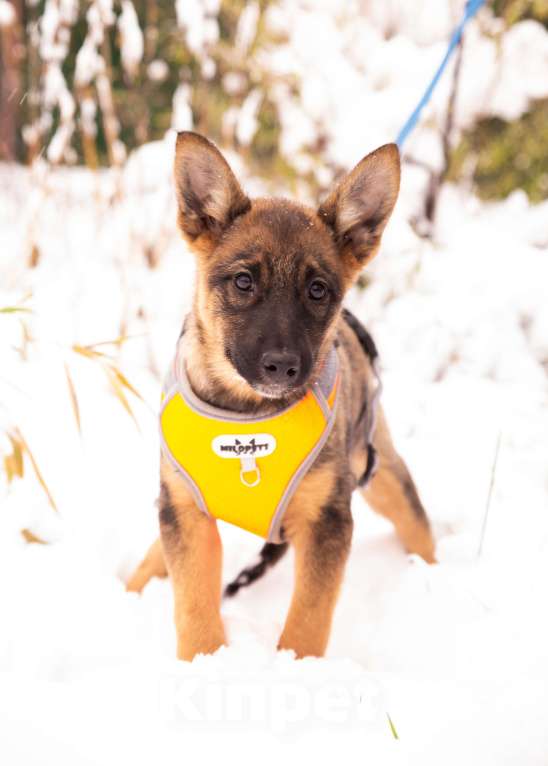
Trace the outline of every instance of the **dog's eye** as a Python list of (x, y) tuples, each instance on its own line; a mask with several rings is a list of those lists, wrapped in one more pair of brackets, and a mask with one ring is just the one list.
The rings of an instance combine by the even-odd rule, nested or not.
[(244, 272), (242, 272), (237, 274), (234, 278), (234, 282), (237, 288), (241, 291), (250, 291), (253, 285), (253, 281), (250, 275)]
[(324, 282), (319, 280), (315, 280), (310, 284), (308, 292), (309, 296), (312, 300), (319, 301), (325, 297), (327, 293), (327, 287)]

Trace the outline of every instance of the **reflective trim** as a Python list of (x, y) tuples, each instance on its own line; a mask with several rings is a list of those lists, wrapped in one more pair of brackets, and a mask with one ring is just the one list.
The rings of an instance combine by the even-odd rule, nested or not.
[(339, 395), (339, 386), (337, 385), (333, 407), (330, 409), (321, 389), (316, 385), (318, 391), (314, 390), (314, 394), (323, 411), (326, 418), (326, 424), (323, 432), (315, 446), (314, 446), (290, 480), (284, 493), (273, 515), (267, 539), (268, 542), (277, 543), (283, 542), (280, 533), (283, 517), (289, 503), (302, 479), (311, 467), (316, 458), (328, 439), (334, 425), (336, 414)]
[(171, 387), (171, 389), (165, 396), (162, 403), (159, 416), (159, 430), (161, 449), (164, 454), (176, 470), (178, 470), (187, 484), (197, 505), (207, 516), (211, 516), (201, 492), (199, 488), (192, 478), (173, 456), (165, 440), (163, 432), (161, 418), (164, 410), (173, 397), (178, 391), (177, 383)]

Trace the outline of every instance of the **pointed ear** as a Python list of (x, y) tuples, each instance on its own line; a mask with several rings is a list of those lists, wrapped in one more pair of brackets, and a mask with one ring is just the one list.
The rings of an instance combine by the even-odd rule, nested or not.
[(319, 215), (333, 232), (336, 244), (345, 262), (345, 267), (349, 277), (354, 277), (365, 264), (374, 257), (378, 249), (383, 231), (391, 214), (398, 196), (400, 179), (400, 161), (399, 150), (395, 144), (386, 144), (362, 159), (358, 165), (345, 177), (319, 208)]
[(192, 242), (203, 236), (204, 240), (200, 243), (201, 249), (207, 249), (207, 245), (213, 246), (226, 228), (240, 215), (250, 209), (250, 201), (243, 192), (227, 162), (215, 146), (201, 135), (190, 132), (180, 132), (177, 137), (174, 167), (175, 186), (178, 204), (178, 221), (183, 234)]

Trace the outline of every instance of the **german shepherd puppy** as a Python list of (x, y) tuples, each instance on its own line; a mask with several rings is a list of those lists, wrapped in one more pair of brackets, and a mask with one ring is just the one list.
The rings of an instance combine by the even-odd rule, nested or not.
[[(365, 429), (375, 380), (371, 361), (376, 353), (370, 337), (353, 316), (341, 309), (343, 297), (362, 269), (375, 255), (398, 195), (400, 178), (400, 159), (396, 144), (385, 145), (365, 157), (333, 190), (317, 211), (284, 199), (248, 199), (217, 147), (199, 135), (184, 131), (177, 138), (174, 172), (178, 205), (178, 224), (197, 259), (197, 277), (193, 308), (183, 327), (186, 369), (192, 389), (202, 400), (222, 408), (264, 417), (301, 398), (334, 344), (338, 348), (340, 379), (336, 422), (326, 443), (293, 496), (283, 517), (284, 544), (265, 544), (258, 567), (243, 572), (228, 593), (256, 578), (282, 554), (289, 543), (294, 547), (296, 572), (293, 598), (278, 647), (295, 651), (297, 657), (324, 655), (352, 535), (351, 496), (366, 471), (370, 457)], [(162, 456), (159, 507), (160, 536), (126, 586), (139, 592), (152, 576), (170, 576), (173, 583), (178, 657), (189, 661), (198, 653), (211, 653), (227, 642), (220, 613), (222, 548), (216, 522), (199, 509), (176, 469)], [(392, 522), (406, 550), (435, 562), (430, 525), (406, 465), (395, 450), (383, 413), (379, 408), (372, 442), (378, 458), (376, 471), (362, 491), (369, 505)]]

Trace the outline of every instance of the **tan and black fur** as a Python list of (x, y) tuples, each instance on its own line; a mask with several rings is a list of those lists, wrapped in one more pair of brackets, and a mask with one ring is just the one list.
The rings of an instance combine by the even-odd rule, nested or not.
[[(283, 519), (283, 538), (295, 549), (295, 588), (279, 647), (294, 649), (298, 657), (324, 654), (352, 536), (351, 496), (367, 468), (368, 459), (365, 423), (375, 383), (366, 333), (351, 315), (342, 316), (342, 298), (364, 266), (375, 255), (399, 190), (399, 154), (395, 145), (385, 145), (363, 159), (316, 210), (282, 199), (248, 199), (222, 156), (210, 142), (194, 133), (180, 133), (176, 144), (175, 175), (180, 228), (197, 257), (197, 280), (194, 303), (184, 329), (185, 360), (190, 383), (199, 397), (219, 407), (266, 416), (301, 396), (334, 343), (337, 347), (342, 374), (335, 426), (319, 456), (293, 496)], [(226, 642), (220, 613), (222, 549), (216, 522), (197, 508), (184, 482), (169, 462), (162, 458), (159, 509), (161, 539), (155, 542), (128, 584), (128, 590), (140, 591), (151, 577), (169, 575), (173, 584), (179, 658), (185, 659), (213, 651)], [(420, 555), (428, 562), (434, 561), (434, 545), (429, 523), (408, 470), (393, 445), (383, 412), (379, 409), (373, 443), (379, 460), (376, 472), (363, 491), (369, 505), (392, 522), (406, 550)], [(267, 543), (257, 569), (244, 572), (229, 593), (260, 575), (284, 550)]]

